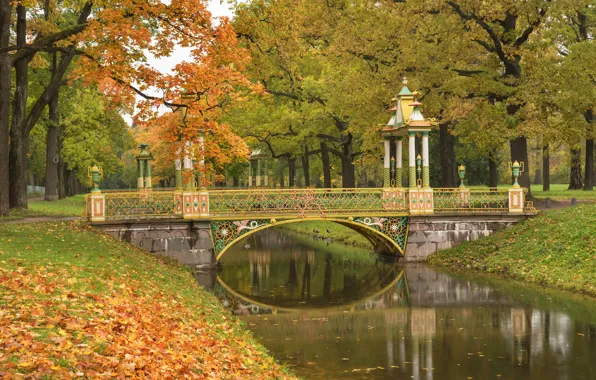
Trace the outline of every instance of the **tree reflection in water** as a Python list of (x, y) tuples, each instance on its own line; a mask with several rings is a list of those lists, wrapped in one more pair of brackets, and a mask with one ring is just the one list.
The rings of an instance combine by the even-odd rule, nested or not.
[(538, 291), (508, 284), (493, 286), (440, 273), (422, 265), (397, 266), (380, 264), (366, 252), (332, 244), (328, 247), (307, 240), (293, 239), (278, 231), (268, 229), (263, 236), (255, 235), (254, 250), (230, 250), (214, 290), (232, 312), (251, 322), (250, 327), (272, 353), (295, 369), (297, 374), (306, 378), (423, 379), (499, 378), (504, 379), (596, 379), (596, 318), (591, 301), (559, 305), (552, 301), (536, 304), (547, 297)]

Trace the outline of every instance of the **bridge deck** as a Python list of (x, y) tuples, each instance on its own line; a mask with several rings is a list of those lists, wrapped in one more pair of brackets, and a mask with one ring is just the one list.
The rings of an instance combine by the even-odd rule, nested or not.
[[(410, 204), (416, 204), (417, 200), (412, 198), (410, 189), (394, 189), (363, 188), (359, 189), (279, 189), (207, 190), (207, 204), (199, 205), (197, 198), (190, 201), (183, 196), (188, 193), (171, 189), (158, 189), (135, 191), (103, 191), (101, 195), (105, 209), (103, 213), (106, 221), (187, 218), (183, 214), (184, 207), (196, 207), (205, 206), (208, 211), (191, 219), (288, 218), (313, 218), (363, 216), (405, 216), (414, 214)], [(432, 204), (431, 211), (426, 213), (458, 215), (469, 214), (485, 214), (500, 215), (511, 214), (509, 189), (456, 189), (429, 189), (432, 193), (431, 200)], [(522, 212), (529, 213), (536, 212), (530, 201), (524, 204)], [(87, 197), (88, 216), (93, 206), (91, 200), (93, 193)]]

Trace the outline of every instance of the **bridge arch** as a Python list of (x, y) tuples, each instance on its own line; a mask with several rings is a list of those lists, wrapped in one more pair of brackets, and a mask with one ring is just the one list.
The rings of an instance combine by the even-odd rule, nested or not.
[(254, 299), (233, 289), (218, 275), (215, 292), (216, 296), (225, 296), (233, 299), (233, 303), (242, 304), (243, 307), (252, 309), (253, 314), (276, 314), (279, 312), (293, 312), (319, 310), (324, 310), (328, 312), (343, 312), (347, 311), (352, 312), (370, 308), (369, 303), (373, 302), (383, 301), (383, 295), (395, 291), (398, 299), (394, 301), (402, 306), (406, 306), (410, 304), (410, 294), (405, 269), (401, 268), (398, 272), (387, 285), (364, 298), (335, 306), (317, 307), (304, 306), (288, 307), (266, 303), (263, 301)]
[(219, 260), (228, 249), (243, 239), (259, 231), (285, 224), (313, 221), (326, 221), (343, 225), (361, 234), (373, 245), (375, 252), (403, 257), (405, 252), (409, 227), (409, 218), (405, 215), (401, 216), (382, 217), (366, 216), (339, 218), (338, 217), (328, 218), (317, 217), (295, 218), (276, 220), (277, 219), (213, 220), (210, 223), (211, 234), (216, 260)]

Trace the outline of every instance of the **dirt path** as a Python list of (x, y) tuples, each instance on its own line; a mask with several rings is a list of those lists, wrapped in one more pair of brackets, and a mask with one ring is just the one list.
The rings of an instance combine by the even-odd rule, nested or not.
[(32, 223), (55, 222), (77, 221), (80, 217), (75, 216), (67, 217), (61, 217), (47, 216), (45, 217), (28, 217), (20, 219), (3, 221), (0, 221), (0, 224), (15, 224)]

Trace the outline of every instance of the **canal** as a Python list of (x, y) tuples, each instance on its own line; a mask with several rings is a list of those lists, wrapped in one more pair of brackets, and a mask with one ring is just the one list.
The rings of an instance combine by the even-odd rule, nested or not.
[(596, 379), (596, 302), (582, 297), (524, 286), (507, 281), (442, 273), (420, 264), (399, 265), (381, 260), (369, 251), (276, 229), (267, 229), (248, 237), (225, 253), (221, 260), (223, 267), (212, 290), (230, 311), (238, 316), (270, 352), (299, 376), (309, 379)]

